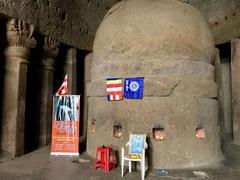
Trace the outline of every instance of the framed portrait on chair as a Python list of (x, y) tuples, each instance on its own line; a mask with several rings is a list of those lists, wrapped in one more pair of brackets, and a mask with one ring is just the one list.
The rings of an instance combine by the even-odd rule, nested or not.
[(144, 147), (146, 140), (146, 134), (130, 134), (130, 138), (129, 151), (130, 154), (141, 155), (142, 155)]

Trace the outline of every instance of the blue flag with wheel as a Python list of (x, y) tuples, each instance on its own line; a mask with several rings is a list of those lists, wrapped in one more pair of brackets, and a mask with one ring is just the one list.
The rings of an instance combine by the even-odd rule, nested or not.
[(134, 78), (125, 78), (124, 87), (124, 97), (127, 99), (141, 99), (143, 98), (144, 82), (144, 78), (142, 77), (138, 77)]

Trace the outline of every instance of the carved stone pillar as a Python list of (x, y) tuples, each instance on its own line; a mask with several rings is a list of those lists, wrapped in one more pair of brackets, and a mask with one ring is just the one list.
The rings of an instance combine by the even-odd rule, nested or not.
[(65, 74), (68, 74), (68, 85), (69, 89), (68, 90), (68, 94), (74, 94), (72, 95), (76, 94), (76, 86), (77, 80), (76, 82), (77, 76), (76, 78), (77, 65), (76, 60), (77, 52), (75, 48), (70, 48), (68, 49), (67, 49), (65, 65), (64, 66), (64, 70)]
[(233, 117), (233, 139), (234, 143), (240, 145), (240, 39), (234, 39), (231, 44), (232, 48), (232, 52), (231, 57), (232, 55), (231, 68), (232, 88), (232, 99)]
[(93, 59), (93, 53), (89, 53), (85, 58), (84, 63), (84, 95), (80, 98), (83, 98), (83, 103), (84, 101), (83, 108), (83, 120), (81, 126), (83, 127), (82, 132), (83, 130), (82, 134), (83, 134), (80, 138), (80, 143), (84, 142), (86, 141), (87, 133), (88, 115), (88, 102), (87, 89), (87, 85), (91, 80), (91, 66)]
[(230, 64), (230, 60), (226, 58), (224, 58), (220, 60), (220, 55), (218, 49), (216, 52), (215, 62), (216, 72), (216, 81), (218, 86), (218, 90), (219, 118), (220, 126), (221, 138), (226, 141), (232, 141), (233, 127), (232, 123), (232, 119), (231, 92), (231, 75)]
[(11, 158), (24, 154), (24, 141), (25, 119), (26, 85), (27, 69), (28, 61), (30, 53), (30, 48), (34, 48), (37, 42), (32, 38), (33, 26), (26, 24), (23, 20), (10, 19), (7, 24), (7, 37), (8, 45), (5, 50), (4, 53), (6, 57), (5, 60), (4, 88), (3, 93), (4, 94), (3, 101), (3, 106), (1, 134), (1, 150), (7, 154)]
[(40, 88), (41, 94), (41, 98), (40, 103), (41, 101), (40, 108), (40, 121), (39, 126), (40, 124), (39, 131), (39, 146), (41, 146), (45, 145), (50, 142), (51, 136), (51, 118), (52, 100), (53, 88), (54, 72), (55, 58), (57, 57), (58, 53), (58, 47), (60, 43), (56, 40), (49, 37), (45, 37), (44, 39), (43, 52), (42, 61), (41, 82), (41, 90)]

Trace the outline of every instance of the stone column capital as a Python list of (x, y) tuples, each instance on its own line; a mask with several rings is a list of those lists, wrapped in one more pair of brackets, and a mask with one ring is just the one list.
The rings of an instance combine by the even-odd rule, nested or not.
[(50, 37), (44, 37), (43, 52), (43, 58), (55, 58), (58, 54), (60, 42), (55, 39), (54, 39)]
[(8, 46), (18, 46), (23, 47), (27, 49), (34, 48), (36, 45), (36, 41), (32, 36), (34, 28), (34, 26), (28, 24), (24, 21), (13, 18), (7, 22), (7, 38)]
[(44, 37), (43, 50), (42, 63), (44, 67), (45, 68), (50, 70), (54, 70), (55, 58), (57, 57), (59, 49), (60, 42), (55, 39), (54, 39), (50, 37)]

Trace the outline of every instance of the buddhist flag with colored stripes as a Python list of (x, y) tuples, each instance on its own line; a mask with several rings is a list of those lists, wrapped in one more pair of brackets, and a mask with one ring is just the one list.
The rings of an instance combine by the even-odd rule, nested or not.
[(122, 100), (123, 98), (123, 82), (121, 78), (107, 78), (106, 82), (107, 100), (110, 101), (115, 101)]
[(67, 93), (68, 89), (67, 80), (68, 82), (68, 76), (66, 75), (63, 82), (61, 86), (56, 93), (56, 96), (63, 95)]

